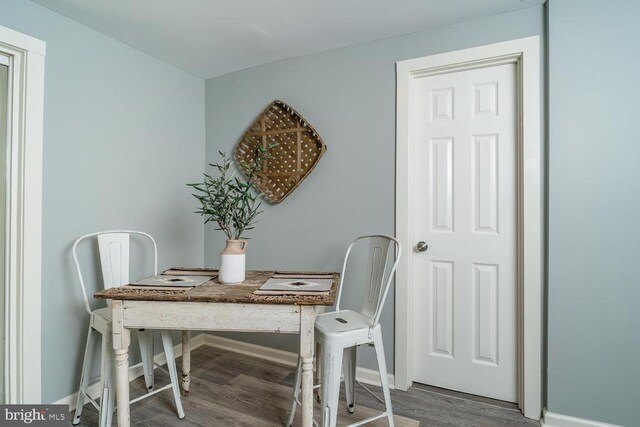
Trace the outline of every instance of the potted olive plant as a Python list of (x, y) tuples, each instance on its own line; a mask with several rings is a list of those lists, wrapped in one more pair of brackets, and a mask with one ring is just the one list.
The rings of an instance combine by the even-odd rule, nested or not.
[(245, 261), (247, 241), (244, 237), (245, 232), (252, 229), (258, 215), (262, 213), (260, 200), (261, 194), (253, 185), (259, 178), (258, 173), (266, 166), (266, 162), (271, 158), (270, 150), (274, 145), (267, 146), (257, 145), (251, 164), (238, 164), (247, 177), (246, 181), (242, 180), (230, 169), (235, 162), (223, 152), (219, 151), (221, 158), (221, 163), (210, 164), (216, 172), (216, 178), (205, 173), (203, 183), (187, 184), (195, 190), (193, 196), (199, 200), (201, 207), (195, 212), (205, 217), (205, 224), (211, 222), (217, 224), (216, 229), (224, 232), (227, 238), (225, 247), (221, 254), (219, 274), (218, 280), (224, 284), (236, 284), (245, 281)]

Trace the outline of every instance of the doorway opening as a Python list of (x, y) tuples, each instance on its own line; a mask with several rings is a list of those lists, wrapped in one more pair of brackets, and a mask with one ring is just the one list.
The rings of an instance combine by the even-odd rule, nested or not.
[(0, 220), (4, 226), (0, 236), (2, 271), (2, 294), (3, 298), (2, 359), (3, 370), (2, 403), (41, 403), (41, 313), (42, 203), (42, 156), (45, 42), (4, 27), (0, 26), (0, 68), (0, 86), (5, 87), (0, 94), (0, 102), (3, 106), (0, 116), (1, 149), (0, 162), (1, 209)]
[[(462, 322), (468, 330), (465, 366), (477, 367), (495, 365), (499, 348), (496, 341), (499, 310), (500, 260), (475, 260), (467, 256), (465, 269), (458, 271), (448, 255), (465, 256), (469, 243), (453, 241), (449, 253), (443, 256), (444, 241), (438, 241), (429, 267), (420, 272), (420, 266), (427, 263), (422, 250), (430, 245), (416, 240), (420, 230), (418, 217), (436, 218), (423, 227), (434, 240), (452, 235), (456, 225), (453, 208), (457, 191), (467, 191), (470, 213), (461, 226), (469, 227), (470, 233), (494, 235), (500, 207), (497, 201), (501, 195), (496, 183), (498, 159), (497, 130), (489, 128), (473, 130), (466, 138), (469, 145), (464, 162), (469, 176), (458, 166), (459, 180), (469, 188), (455, 190), (454, 167), (455, 140), (430, 133), (435, 128), (434, 121), (452, 118), (456, 111), (453, 95), (457, 82), (444, 82), (464, 72), (482, 72), (508, 65), (514, 72), (514, 148), (515, 152), (513, 188), (514, 237), (512, 258), (514, 289), (514, 330), (515, 398), (526, 418), (540, 419), (542, 407), (542, 296), (541, 258), (540, 99), (539, 36), (398, 62), (397, 69), (396, 235), (406, 248), (410, 248), (398, 268), (396, 286), (395, 387), (406, 390), (416, 380), (415, 349), (439, 350), (442, 361), (456, 353), (449, 326)], [(478, 316), (479, 305), (470, 306), (471, 315), (460, 317), (460, 310), (442, 310), (434, 315), (442, 320), (436, 333), (438, 341), (429, 347), (415, 341), (415, 329), (425, 325), (414, 325), (417, 297), (433, 297), (419, 286), (438, 282), (440, 304), (452, 307), (454, 278), (455, 272), (468, 275), (466, 291), (458, 296), (484, 301), (483, 315)], [(467, 90), (465, 112), (473, 115), (496, 108), (499, 80), (490, 76), (474, 82), (459, 83), (461, 90)], [(440, 79), (443, 87), (433, 88), (427, 101), (435, 113), (422, 124), (416, 118), (419, 106), (417, 91), (429, 77)], [(416, 202), (420, 189), (421, 166), (429, 168), (428, 174), (434, 174), (440, 183), (425, 190), (434, 196), (421, 205)], [(430, 137), (431, 155), (429, 164), (421, 165), (420, 150), (426, 145), (425, 136)], [(484, 189), (472, 184), (473, 173), (480, 171)], [(480, 388), (491, 380), (479, 374), (474, 380)], [(425, 300), (423, 306), (433, 324), (434, 312)], [(482, 333), (486, 337), (479, 348), (477, 339)], [(483, 158), (482, 163), (472, 163), (474, 156)], [(498, 253), (500, 244), (495, 243), (493, 252)], [(461, 378), (468, 374), (462, 368), (459, 372)]]

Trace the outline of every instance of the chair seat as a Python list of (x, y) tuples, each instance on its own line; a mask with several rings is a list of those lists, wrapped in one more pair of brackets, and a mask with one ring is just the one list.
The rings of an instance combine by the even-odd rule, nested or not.
[(351, 335), (351, 333), (359, 333), (363, 331), (368, 331), (372, 324), (371, 319), (360, 313), (349, 310), (341, 310), (335, 312), (325, 313), (317, 316), (315, 326), (317, 332), (326, 335), (340, 335), (344, 334)]

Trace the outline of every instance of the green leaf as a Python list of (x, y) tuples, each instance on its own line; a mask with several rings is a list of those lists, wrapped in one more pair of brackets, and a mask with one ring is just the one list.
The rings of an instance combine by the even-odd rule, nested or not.
[(254, 157), (249, 165), (245, 161), (238, 162), (238, 168), (244, 172), (247, 177), (246, 182), (241, 179), (234, 169), (228, 177), (227, 172), (235, 162), (222, 151), (218, 151), (222, 162), (209, 164), (217, 173), (217, 177), (204, 173), (204, 182), (185, 184), (194, 191), (191, 195), (198, 200), (201, 207), (194, 212), (205, 217), (204, 224), (211, 222), (217, 225), (216, 230), (223, 231), (228, 238), (241, 238), (244, 232), (253, 229), (256, 222), (256, 217), (264, 211), (259, 210), (262, 203), (259, 199), (262, 193), (254, 188), (256, 173), (265, 167), (267, 160), (273, 158), (270, 149), (278, 145), (273, 143), (264, 148), (258, 143), (254, 151)]

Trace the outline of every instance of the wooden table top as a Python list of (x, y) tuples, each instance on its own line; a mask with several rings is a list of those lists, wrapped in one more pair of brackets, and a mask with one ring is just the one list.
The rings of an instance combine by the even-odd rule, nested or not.
[[(172, 289), (145, 289), (140, 286), (127, 285), (120, 287), (103, 290), (94, 294), (94, 298), (103, 299), (146, 301), (206, 302), (249, 304), (274, 304), (313, 305), (332, 306), (335, 301), (339, 284), (339, 273), (323, 273), (332, 275), (333, 283), (328, 295), (256, 295), (252, 293), (274, 275), (275, 271), (247, 271), (245, 282), (235, 285), (224, 285), (218, 282), (217, 277), (197, 287), (176, 290)], [(205, 269), (192, 269), (203, 275), (211, 274), (217, 276), (217, 270)], [(302, 274), (318, 274), (318, 272), (295, 272)]]

